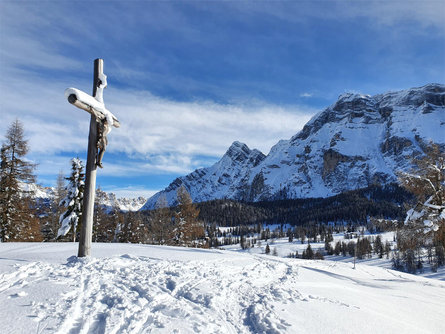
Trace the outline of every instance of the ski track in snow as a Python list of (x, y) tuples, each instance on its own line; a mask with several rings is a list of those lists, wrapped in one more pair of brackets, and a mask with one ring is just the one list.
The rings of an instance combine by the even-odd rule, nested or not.
[[(296, 268), (282, 262), (265, 260), (258, 257), (258, 261), (242, 266), (228, 260), (226, 264), (220, 261), (206, 262), (161, 261), (148, 258), (125, 255), (115, 258), (78, 260), (74, 258), (65, 265), (54, 265), (38, 262), (19, 267), (19, 271), (2, 275), (0, 282), (0, 293), (14, 286), (23, 286), (45, 280), (55, 282), (62, 281), (70, 287), (59, 299), (46, 303), (38, 303), (33, 306), (36, 320), (44, 324), (50, 317), (56, 322), (50, 329), (58, 328), (57, 333), (132, 333), (157, 331), (174, 332), (169, 326), (173, 317), (175, 320), (185, 319), (181, 332), (240, 333), (280, 333), (289, 325), (275, 313), (272, 302), (281, 299), (309, 301), (318, 297), (309, 296), (305, 297), (295, 289)], [(279, 286), (275, 286), (276, 281), (280, 282)]]
[[(355, 332), (372, 333), (376, 331), (390, 332), (399, 329), (406, 333), (434, 333), (442, 325), (435, 320), (444, 316), (445, 285), (440, 281), (421, 278), (385, 269), (358, 265), (354, 271), (349, 264), (321, 261), (292, 260), (257, 254), (236, 254), (228, 251), (223, 252), (147, 247), (148, 253), (156, 251), (162, 258), (126, 254), (99, 258), (79, 259), (73, 256), (63, 263), (37, 261), (13, 266), (13, 271), (0, 274), (0, 298), (11, 302), (23, 300), (17, 311), (10, 311), (35, 321), (37, 333), (253, 333), (338, 332)], [(183, 252), (190, 257), (182, 260), (168, 258), (176, 252)], [(9, 326), (9, 333), (15, 324), (7, 316), (2, 318)], [(7, 311), (10, 304), (0, 301), (0, 308)], [(419, 321), (430, 324), (426, 330), (418, 325)], [(398, 313), (411, 312), (397, 320)], [(415, 317), (425, 309), (426, 314)], [(349, 319), (347, 323), (342, 320), (345, 316)]]

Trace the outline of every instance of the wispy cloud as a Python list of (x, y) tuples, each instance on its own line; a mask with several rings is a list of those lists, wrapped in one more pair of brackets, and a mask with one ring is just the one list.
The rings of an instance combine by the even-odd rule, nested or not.
[[(112, 83), (105, 91), (105, 101), (108, 107), (120, 120), (122, 127), (109, 133), (109, 144), (105, 158), (107, 168), (100, 172), (104, 175), (116, 175), (177, 174), (189, 172), (221, 156), (234, 140), (239, 140), (266, 153), (279, 139), (292, 137), (317, 110), (306, 106), (290, 105), (279, 105), (258, 101), (247, 101), (230, 104), (219, 104), (213, 101), (199, 100), (192, 102), (180, 102), (158, 97), (148, 91), (113, 88)], [(55, 174), (62, 168), (67, 169), (67, 152), (74, 156), (84, 154), (87, 145), (89, 114), (70, 105), (62, 94), (69, 84), (61, 81), (38, 77), (20, 71), (0, 79), (0, 89), (3, 95), (9, 97), (0, 101), (0, 108), (5, 111), (0, 124), (0, 132), (5, 133), (7, 128), (15, 118), (21, 119), (24, 123), (32, 154), (39, 164), (39, 175)], [(76, 83), (77, 87), (86, 90), (92, 84), (85, 79)], [(111, 161), (107, 161), (109, 154), (122, 155), (126, 157)], [(107, 72), (111, 79), (114, 73)]]
[(315, 111), (311, 108), (299, 106), (283, 106), (257, 102), (251, 104), (219, 104), (209, 101), (183, 102), (176, 102), (154, 96), (147, 92), (126, 92), (110, 89), (107, 93), (109, 97), (109, 106), (122, 121), (122, 128), (112, 133), (114, 144), (114, 150), (125, 152), (129, 154), (136, 153), (147, 156), (154, 153), (165, 152), (179, 153), (185, 155), (201, 155), (216, 156), (221, 155), (234, 140), (245, 141), (249, 146), (257, 148), (266, 152), (280, 138), (290, 137), (304, 125)]
[(335, 1), (151, 2), (140, 1), (128, 2), (16, 2), (6, 1), (0, 2), (0, 133), (4, 133), (16, 116), (24, 122), (26, 134), (30, 140), (31, 156), (40, 163), (38, 172), (46, 182), (61, 169), (69, 170), (69, 157), (85, 154), (87, 142), (89, 114), (68, 104), (63, 95), (65, 88), (71, 86), (91, 92), (92, 58), (105, 57), (105, 71), (109, 78), (109, 87), (105, 92), (105, 102), (121, 121), (122, 127), (111, 132), (101, 175), (108, 177), (135, 175), (172, 175), (183, 174), (216, 161), (235, 139), (266, 153), (277, 140), (293, 136), (316, 111), (332, 102), (345, 89), (356, 89), (370, 94), (440, 80), (444, 69), (443, 50), (445, 23), (443, 1), (357, 1)]

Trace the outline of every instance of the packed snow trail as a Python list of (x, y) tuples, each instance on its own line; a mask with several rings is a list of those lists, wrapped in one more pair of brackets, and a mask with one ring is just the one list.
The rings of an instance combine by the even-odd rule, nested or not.
[(0, 308), (4, 333), (267, 333), (312, 333), (316, 332), (349, 333), (401, 332), (406, 333), (439, 333), (445, 331), (445, 284), (441, 281), (422, 278), (385, 269), (360, 265), (354, 270), (347, 264), (328, 261), (311, 261), (279, 258), (271, 256), (243, 254), (227, 251), (204, 250), (168, 247), (119, 244), (95, 244), (96, 258), (80, 259), (68, 256), (71, 245), (53, 243), (47, 244), (0, 244)]

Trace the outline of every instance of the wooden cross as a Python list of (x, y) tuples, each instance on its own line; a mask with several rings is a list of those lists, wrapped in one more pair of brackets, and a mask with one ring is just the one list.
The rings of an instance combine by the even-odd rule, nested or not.
[(102, 167), (101, 161), (107, 142), (106, 136), (111, 129), (111, 125), (117, 128), (121, 126), (118, 120), (110, 111), (106, 109), (103, 100), (103, 90), (107, 85), (106, 76), (103, 72), (103, 59), (95, 59), (94, 64), (93, 95), (91, 96), (75, 88), (69, 88), (65, 91), (65, 95), (70, 103), (81, 109), (85, 110), (91, 114), (88, 144), (88, 149), (85, 182), (81, 228), (81, 233), (79, 243), (78, 257), (90, 256), (91, 252), (92, 234), (94, 207), (95, 192), (96, 188), (96, 176), (97, 166)]

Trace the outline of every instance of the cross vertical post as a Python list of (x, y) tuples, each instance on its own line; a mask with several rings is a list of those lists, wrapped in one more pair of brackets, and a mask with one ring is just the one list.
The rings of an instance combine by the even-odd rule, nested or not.
[(95, 59), (94, 64), (93, 91), (92, 96), (76, 88), (66, 88), (65, 95), (69, 103), (91, 114), (88, 142), (87, 159), (82, 215), (80, 240), (79, 241), (78, 257), (90, 256), (91, 252), (93, 221), (96, 186), (96, 178), (97, 166), (103, 169), (102, 160), (108, 141), (107, 136), (112, 127), (120, 128), (120, 121), (106, 108), (103, 99), (103, 91), (107, 86), (107, 77), (103, 72), (103, 59)]
[[(98, 134), (97, 133), (97, 122), (95, 117), (91, 114), (88, 145), (87, 160), (85, 178), (85, 185), (83, 201), (83, 207), (80, 238), (79, 242), (78, 257), (90, 256), (91, 252), (93, 221), (94, 207), (96, 187), (96, 175), (97, 169), (96, 162)], [(94, 66), (93, 91), (93, 97), (96, 97), (97, 89), (99, 85), (99, 77), (103, 75), (103, 59), (94, 59)]]

